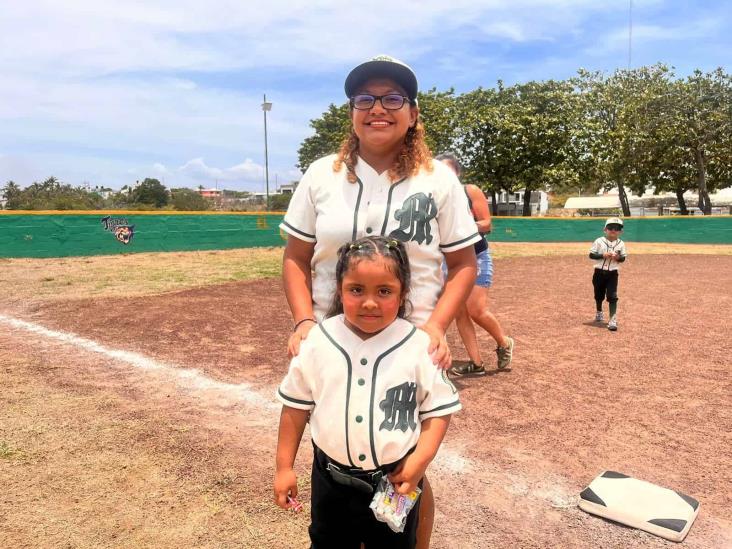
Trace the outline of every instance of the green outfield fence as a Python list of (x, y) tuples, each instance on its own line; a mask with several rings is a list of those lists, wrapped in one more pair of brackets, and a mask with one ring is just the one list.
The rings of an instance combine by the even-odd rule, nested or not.
[[(61, 212), (0, 210), (0, 258), (33, 258), (79, 256), (148, 252), (207, 250), (284, 245), (286, 236), (278, 229), (284, 213), (215, 212), (67, 211)], [(652, 242), (718, 244), (732, 244), (732, 216), (704, 216), (674, 217), (625, 218), (624, 240), (631, 242)], [(494, 217), (490, 240), (501, 242), (590, 242), (602, 234), (604, 218), (548, 218)]]

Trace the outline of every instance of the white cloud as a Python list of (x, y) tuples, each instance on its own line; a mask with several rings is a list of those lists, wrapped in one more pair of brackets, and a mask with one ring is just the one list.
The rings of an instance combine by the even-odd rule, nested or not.
[(256, 163), (249, 159), (242, 163), (228, 168), (217, 168), (206, 165), (203, 158), (195, 158), (187, 162), (182, 166), (178, 168), (178, 172), (182, 173), (196, 180), (215, 181), (213, 180), (228, 181), (237, 181), (258, 182), (264, 179), (264, 167)]
[[(320, 115), (329, 103), (343, 100), (340, 83), (349, 67), (371, 55), (388, 52), (414, 65), (423, 84), (444, 89), (456, 84), (464, 89), (493, 84), (498, 76), (510, 82), (523, 75), (539, 78), (575, 71), (590, 56), (593, 61), (621, 50), (627, 43), (627, 30), (620, 28), (627, 5), (611, 0), (405, 0), (389, 5), (387, 17), (383, 6), (354, 5), (333, 0), (269, 0), (265, 10), (239, 0), (217, 0), (207, 3), (196, 0), (149, 0), (116, 4), (89, 0), (27, 0), (23, 2), (4, 1), (0, 18), (0, 143), (0, 176), (44, 177), (49, 174), (107, 184), (137, 176), (160, 175), (183, 185), (209, 178), (260, 186), (264, 161), (261, 92), (275, 104), (268, 116), (270, 180), (300, 177), (294, 167), (298, 145), (311, 132), (307, 121)], [(679, 20), (667, 29), (652, 22), (635, 28), (637, 42), (673, 40), (669, 33), (688, 36), (689, 21)], [(699, 38), (706, 32), (722, 36), (722, 16), (706, 24), (702, 13), (691, 27)], [(605, 17), (613, 21), (606, 37), (587, 36), (590, 24)], [(638, 10), (667, 10), (667, 0), (634, 0)], [(584, 39), (569, 55), (564, 51), (545, 53), (549, 48)], [(592, 52), (583, 51), (588, 42), (600, 43)], [(714, 52), (730, 51), (729, 40)]]

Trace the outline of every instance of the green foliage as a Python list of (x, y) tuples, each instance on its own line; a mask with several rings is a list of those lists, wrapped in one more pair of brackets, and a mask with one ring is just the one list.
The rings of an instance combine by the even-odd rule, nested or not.
[(328, 110), (319, 118), (310, 121), (310, 126), (315, 130), (315, 134), (305, 139), (298, 150), (298, 157), (299, 161), (297, 165), (304, 173), (311, 163), (320, 158), (337, 152), (342, 142), (349, 134), (351, 125), (349, 111), (349, 105), (346, 103), (340, 106), (329, 105)]
[(289, 205), (292, 195), (291, 193), (287, 193), (283, 194), (278, 194), (270, 195), (270, 211), (286, 211)]
[[(675, 192), (683, 209), (683, 192), (697, 189), (703, 211), (709, 212), (708, 192), (732, 186), (732, 77), (721, 69), (705, 74), (699, 71), (685, 79), (676, 79), (669, 67), (659, 64), (632, 70), (619, 70), (607, 76), (599, 72), (579, 71), (577, 77), (564, 81), (529, 82), (506, 87), (499, 81), (495, 88), (480, 88), (457, 96), (452, 89), (442, 92), (432, 89), (419, 95), (420, 114), (425, 126), (427, 142), (434, 154), (453, 151), (465, 166), (463, 181), (478, 185), (486, 192), (548, 190), (560, 193), (582, 192), (588, 194), (617, 187), (624, 215), (630, 215), (627, 190), (640, 195), (652, 187), (657, 192)], [(304, 141), (299, 151), (299, 166), (303, 171), (317, 158), (335, 152), (350, 130), (348, 104), (332, 106), (320, 118), (310, 122), (315, 134)]]
[(3, 189), (3, 197), (7, 200), (6, 209), (21, 210), (77, 210), (98, 209), (103, 207), (104, 201), (97, 193), (91, 193), (82, 187), (73, 187), (67, 184), (63, 184), (53, 176), (40, 183), (36, 182), (24, 189), (20, 189), (14, 182), (10, 181)]
[(453, 89), (443, 92), (438, 92), (434, 88), (426, 92), (417, 94), (420, 112), (420, 117), (425, 127), (426, 141), (428, 146), (434, 155), (452, 151), (457, 145), (459, 134), (459, 113)]
[(175, 210), (184, 211), (204, 211), (210, 209), (210, 202), (204, 198), (197, 192), (193, 190), (185, 188), (181, 188), (177, 189), (171, 189), (171, 204)]
[(131, 191), (130, 200), (131, 204), (144, 205), (149, 205), (156, 208), (160, 208), (168, 204), (169, 200), (169, 194), (166, 188), (161, 184), (159, 180), (152, 178), (147, 178)]

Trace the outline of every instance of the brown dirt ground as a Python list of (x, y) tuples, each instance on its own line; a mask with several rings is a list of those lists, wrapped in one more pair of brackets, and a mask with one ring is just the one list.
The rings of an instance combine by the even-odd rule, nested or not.
[[(672, 547), (671, 542), (587, 515), (576, 507), (578, 493), (600, 472), (609, 468), (675, 489), (701, 500), (701, 513), (685, 542), (685, 547), (732, 547), (732, 495), (730, 343), (732, 256), (674, 255), (632, 256), (620, 276), (620, 330), (614, 334), (594, 324), (590, 264), (583, 256), (498, 259), (492, 307), (517, 343), (512, 371), (458, 381), (465, 410), (454, 417), (444, 448), (430, 470), (438, 507), (432, 547)], [(0, 485), (0, 545), (10, 547), (305, 547), (307, 518), (280, 511), (270, 503), (277, 412), (210, 391), (187, 390), (165, 372), (141, 371), (109, 358), (0, 324)], [(291, 322), (279, 281), (238, 282), (151, 296), (15, 302), (0, 300), (0, 312), (187, 368), (198, 368), (208, 376), (231, 383), (246, 383), (268, 398), (288, 367), (283, 353)], [(305, 443), (298, 464), (305, 502), (310, 458)], [(453, 331), (449, 336), (458, 359), (466, 358)], [(481, 334), (487, 358), (493, 362), (491, 339)]]

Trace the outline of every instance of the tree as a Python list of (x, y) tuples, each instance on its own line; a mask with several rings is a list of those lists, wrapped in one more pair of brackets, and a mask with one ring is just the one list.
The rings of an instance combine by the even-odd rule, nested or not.
[(425, 140), (432, 153), (436, 155), (450, 151), (454, 151), (458, 143), (459, 131), (459, 111), (453, 88), (444, 92), (438, 92), (434, 87), (426, 92), (418, 94), (418, 101), (421, 119), (425, 128)]
[(706, 75), (697, 70), (684, 81), (677, 81), (670, 92), (673, 108), (669, 122), (678, 137), (678, 143), (688, 167), (693, 166), (698, 197), (698, 207), (706, 215), (710, 215), (712, 206), (709, 197), (709, 192), (732, 185), (732, 77), (720, 68)]
[(140, 185), (133, 189), (131, 196), (131, 202), (135, 204), (144, 205), (149, 205), (160, 208), (166, 205), (169, 200), (169, 195), (167, 189), (161, 184), (159, 180), (151, 178), (146, 178)]
[(53, 176), (40, 183), (35, 182), (26, 188), (21, 190), (17, 185), (9, 183), (4, 189), (4, 195), (9, 198), (6, 209), (42, 210), (100, 209), (103, 205), (103, 201), (97, 193), (89, 193), (84, 187), (75, 187), (61, 183)]
[(18, 201), (21, 195), (22, 191), (18, 185), (10, 179), (2, 189), (2, 197), (6, 202), (5, 209), (18, 209), (17, 207)]
[(497, 206), (496, 193), (503, 189), (511, 188), (515, 180), (515, 173), (512, 161), (513, 150), (512, 133), (507, 126), (508, 95), (500, 81), (497, 90), (480, 88), (458, 97), (458, 108), (460, 120), (458, 132), (456, 152), (465, 169), (462, 179), (466, 183), (473, 183), (492, 195), (493, 216), (497, 214)]
[(282, 193), (278, 194), (270, 195), (270, 210), (275, 211), (286, 211), (289, 205), (290, 201), (292, 197), (292, 193)]
[(314, 134), (303, 141), (298, 151), (298, 162), (297, 166), (304, 173), (313, 161), (324, 156), (335, 153), (339, 150), (341, 143), (349, 134), (351, 126), (348, 103), (338, 106), (331, 104), (321, 117), (310, 121), (310, 126), (315, 130)]
[(171, 189), (171, 202), (174, 209), (181, 211), (204, 211), (210, 209), (210, 202), (204, 198), (196, 191), (186, 188), (180, 188), (178, 189)]
[(523, 216), (531, 216), (530, 201), (532, 190), (545, 190), (562, 182), (571, 172), (568, 162), (571, 136), (569, 123), (573, 114), (572, 103), (572, 86), (567, 82), (549, 80), (542, 82), (531, 82), (514, 86), (505, 91), (510, 97), (508, 112), (510, 123), (511, 140), (515, 143), (513, 159), (513, 184), (507, 190), (512, 193), (524, 188)]

